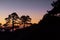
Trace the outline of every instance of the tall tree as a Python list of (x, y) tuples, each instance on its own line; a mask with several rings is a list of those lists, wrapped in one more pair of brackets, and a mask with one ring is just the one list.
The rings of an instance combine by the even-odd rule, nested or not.
[(16, 12), (15, 12), (11, 14), (12, 24), (12, 28), (14, 28), (15, 20), (19, 19), (19, 17)]
[(6, 18), (4, 19), (7, 21), (6, 24), (10, 23), (12, 19), (12, 30), (14, 28), (15, 20), (19, 19), (19, 17), (16, 12), (14, 12), (11, 14)]

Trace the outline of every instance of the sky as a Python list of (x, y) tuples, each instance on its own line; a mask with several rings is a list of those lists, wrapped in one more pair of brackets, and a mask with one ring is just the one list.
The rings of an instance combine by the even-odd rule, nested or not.
[(23, 15), (29, 15), (32, 19), (32, 23), (37, 23), (41, 20), (45, 13), (46, 15), (47, 11), (47, 10), (51, 10), (53, 7), (51, 5), (52, 2), (57, 0), (0, 0), (0, 23), (4, 24), (5, 23), (5, 19), (3, 18), (5, 18), (10, 14), (14, 12), (16, 12), (19, 16), (20, 17)]

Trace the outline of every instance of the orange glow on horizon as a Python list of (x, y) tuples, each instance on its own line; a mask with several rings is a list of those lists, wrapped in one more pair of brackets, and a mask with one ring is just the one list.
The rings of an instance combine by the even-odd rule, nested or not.
[[(35, 19), (36, 20), (31, 20), (31, 23), (38, 23), (39, 21)], [(0, 20), (0, 23), (5, 24), (6, 23), (5, 20)]]
[[(37, 14), (37, 12), (36, 13), (35, 12), (26, 12), (30, 14), (24, 14), (24, 15), (29, 15), (32, 18), (31, 23), (38, 23), (42, 19), (42, 14), (39, 15), (39, 14)], [(6, 14), (5, 15), (2, 15), (0, 16), (0, 23), (5, 24), (6, 22), (5, 19), (8, 15), (11, 14), (12, 12), (5, 12)], [(21, 13), (21, 12), (17, 12), (17, 14), (18, 14), (19, 18), (21, 15), (23, 15), (23, 14), (19, 14), (19, 13)], [(39, 11), (38, 13), (40, 13)], [(34, 15), (33, 13), (35, 13)], [(45, 13), (43, 12), (43, 13)], [(4, 12), (3, 12), (4, 13)], [(9, 13), (9, 14), (8, 14)]]
[[(32, 18), (31, 23), (37, 23), (41, 20), (34, 19), (33, 20)], [(3, 18), (2, 20), (1, 18), (0, 23), (5, 24), (6, 22)]]
[[(38, 23), (40, 20), (41, 19), (32, 18), (31, 23)], [(7, 22), (3, 19), (5, 18), (0, 18), (0, 23), (5, 24)], [(41, 17), (40, 16), (40, 18), (41, 18)]]

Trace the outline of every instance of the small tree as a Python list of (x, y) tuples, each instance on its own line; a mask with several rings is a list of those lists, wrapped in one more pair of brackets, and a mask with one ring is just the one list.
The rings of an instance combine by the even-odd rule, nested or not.
[(28, 16), (22, 15), (20, 18), (21, 22), (22, 20), (22, 25), (23, 23), (25, 28), (25, 24), (29, 22), (31, 22), (31, 20), (30, 16), (26, 15)]

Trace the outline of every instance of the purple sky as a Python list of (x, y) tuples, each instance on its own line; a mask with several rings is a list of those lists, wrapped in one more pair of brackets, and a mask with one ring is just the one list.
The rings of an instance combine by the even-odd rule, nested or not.
[(19, 16), (24, 15), (29, 15), (32, 19), (33, 24), (34, 23), (38, 23), (39, 19), (40, 21), (41, 19), (46, 12), (47, 14), (47, 10), (53, 9), (52, 8), (51, 4), (53, 1), (57, 1), (55, 0), (0, 0), (0, 23), (5, 23), (4, 18), (5, 18), (10, 14), (14, 12), (16, 12)]

